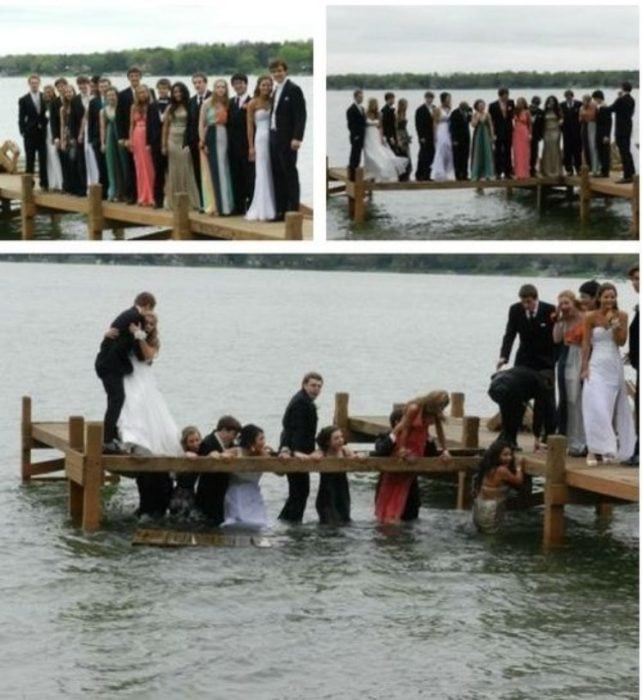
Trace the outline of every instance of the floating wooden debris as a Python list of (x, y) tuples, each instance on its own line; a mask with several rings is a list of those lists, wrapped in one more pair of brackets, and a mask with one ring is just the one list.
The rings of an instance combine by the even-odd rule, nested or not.
[(268, 548), (273, 546), (268, 538), (259, 534), (249, 534), (214, 532), (197, 532), (173, 530), (139, 528), (135, 532), (132, 539), (132, 545), (140, 545), (166, 547), (206, 546), (229, 547), (243, 547), (252, 546), (262, 548)]

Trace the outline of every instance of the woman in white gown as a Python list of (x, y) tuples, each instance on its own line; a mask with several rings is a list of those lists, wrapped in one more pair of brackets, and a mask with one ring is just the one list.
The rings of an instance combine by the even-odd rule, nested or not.
[(435, 132), (435, 153), (432, 166), (432, 180), (439, 181), (454, 180), (454, 165), (452, 145), (450, 130), (451, 98), (450, 93), (442, 93), (440, 96), (441, 106), (435, 110), (433, 117)]
[[(261, 530), (268, 526), (267, 515), (259, 484), (262, 473), (258, 472), (240, 472), (231, 474), (224, 502), (224, 511), (225, 519), (221, 527), (232, 527)], [(266, 447), (264, 431), (256, 425), (248, 424), (241, 429), (237, 451), (237, 456), (251, 457), (270, 456), (270, 450)]]
[(405, 172), (408, 166), (408, 158), (395, 155), (383, 138), (380, 124), (378, 102), (373, 98), (369, 100), (366, 115), (366, 128), (363, 151), (364, 155), (364, 173), (366, 178), (382, 182), (399, 180), (399, 176)]
[(617, 290), (612, 284), (606, 283), (600, 286), (597, 297), (597, 309), (586, 315), (582, 351), (582, 369), (581, 376), (584, 381), (582, 406), (588, 451), (587, 464), (593, 467), (600, 459), (607, 464), (628, 458), (633, 452), (636, 437), (633, 417), (626, 391), (622, 360), (619, 349), (627, 342), (628, 324), (627, 314), (617, 309)]
[(63, 181), (62, 170), (58, 148), (54, 142), (51, 125), (51, 111), (58, 109), (54, 89), (50, 84), (43, 88), (44, 101), (46, 106), (47, 126), (46, 136), (47, 154), (47, 172), (49, 189), (55, 191), (62, 191), (63, 187)]
[(247, 129), (249, 149), (249, 160), (255, 162), (255, 181), (253, 197), (249, 208), (246, 214), (246, 219), (263, 221), (274, 219), (276, 215), (274, 191), (271, 166), (269, 137), (270, 133), (271, 98), (273, 84), (271, 77), (264, 76), (259, 78), (254, 95), (247, 108)]
[[(183, 454), (179, 430), (163, 397), (157, 386), (152, 367), (152, 363), (159, 351), (156, 314), (148, 313), (145, 317), (145, 329), (146, 337), (137, 340), (143, 359), (139, 359), (133, 352), (130, 358), (133, 368), (132, 373), (124, 376), (125, 401), (119, 417), (118, 426), (121, 442), (134, 445), (154, 455), (178, 456)], [(168, 506), (173, 486), (172, 480), (167, 473), (150, 473), (137, 476), (140, 501), (137, 515), (163, 516)], [(130, 327), (131, 332), (137, 331), (137, 327)]]

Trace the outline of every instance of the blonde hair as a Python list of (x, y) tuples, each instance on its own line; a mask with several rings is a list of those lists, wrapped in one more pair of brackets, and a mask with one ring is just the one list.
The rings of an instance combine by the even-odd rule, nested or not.
[(379, 119), (379, 113), (378, 102), (376, 98), (370, 98), (368, 101), (368, 105), (367, 109), (366, 116), (372, 119)]
[(397, 106), (396, 117), (397, 115), (397, 122), (406, 118), (408, 103), (406, 99), (403, 98), (398, 101)]
[(187, 440), (191, 434), (198, 434), (200, 439), (201, 435), (200, 430), (196, 426), (190, 425), (183, 428), (181, 434), (180, 443), (184, 451), (187, 451)]
[[(212, 94), (211, 98), (211, 102), (212, 106), (220, 104), (227, 108), (229, 104), (229, 91), (227, 81), (223, 79), (218, 79), (214, 81)], [(225, 88), (225, 94), (223, 97), (219, 97), (216, 93), (216, 88), (218, 84), (222, 84)]]
[(153, 330), (147, 333), (146, 341), (148, 345), (158, 350), (160, 346), (160, 343), (158, 333), (158, 319), (157, 315), (153, 312), (148, 312), (144, 314), (145, 320), (151, 319), (154, 324)]
[(560, 292), (557, 297), (558, 301), (562, 298), (567, 298), (576, 309), (581, 310), (582, 308), (582, 304), (577, 298), (575, 294), (572, 290), (567, 289)]
[(443, 418), (443, 412), (450, 402), (449, 395), (445, 390), (435, 390), (417, 397), (408, 402), (417, 404), (421, 409), (422, 414), (425, 418), (429, 416)]

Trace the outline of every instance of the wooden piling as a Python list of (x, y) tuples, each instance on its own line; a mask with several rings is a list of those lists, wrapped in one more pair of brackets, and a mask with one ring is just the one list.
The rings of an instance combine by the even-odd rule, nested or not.
[(333, 422), (336, 426), (342, 430), (346, 442), (348, 442), (350, 438), (349, 421), (349, 393), (341, 392), (337, 392), (335, 395), (335, 408)]
[(353, 219), (355, 223), (360, 224), (364, 223), (365, 219), (365, 196), (364, 175), (364, 171), (363, 167), (357, 167), (355, 173), (353, 196), (354, 200)]
[(632, 234), (635, 239), (639, 239), (640, 234), (640, 230), (639, 226), (640, 222), (639, 195), (639, 175), (637, 174), (633, 176), (633, 193), (631, 205), (632, 207)]
[[(73, 523), (77, 526), (81, 525), (83, 517), (83, 486), (77, 482), (74, 478), (68, 478), (68, 510), (69, 516)], [(84, 445), (85, 441), (84, 437), (85, 429), (84, 418), (75, 416), (69, 418), (69, 445), (71, 449), (80, 453), (84, 453)]]
[(566, 460), (567, 441), (564, 436), (549, 436), (547, 443), (547, 455), (545, 473), (544, 508), (544, 547), (556, 547), (563, 544), (565, 530), (564, 515), (564, 506), (567, 501), (566, 470), (565, 458)]
[(580, 220), (582, 225), (586, 224), (589, 219), (591, 194), (589, 172), (589, 169), (587, 165), (582, 165), (580, 169)]
[(285, 240), (303, 240), (303, 213), (292, 211), (290, 212), (286, 212), (285, 217)]
[(189, 195), (184, 192), (174, 194), (172, 205), (173, 218), (172, 231), (172, 239), (177, 240), (189, 240), (191, 237), (190, 223), (189, 218), (190, 204)]
[(11, 200), (7, 198), (0, 198), (0, 219), (7, 219), (11, 218), (12, 214), (11, 204)]
[(31, 468), (32, 428), (32, 406), (30, 397), (24, 396), (22, 400), (21, 435), (21, 475), (23, 483), (29, 482), (32, 474)]
[(462, 392), (452, 392), (450, 395), (450, 416), (457, 418), (463, 418), (464, 414), (464, 410), (465, 394)]
[(103, 432), (103, 423), (90, 423), (87, 427), (86, 454), (83, 472), (83, 483), (82, 487), (83, 495), (82, 526), (83, 530), (90, 531), (96, 530), (100, 525), (102, 511), (101, 504), (102, 464)]
[[(458, 474), (457, 509), (462, 510), (469, 510), (472, 506), (472, 473), (468, 470), (460, 470)], [(472, 448), (474, 449), (479, 447), (479, 436), (480, 418), (472, 416), (464, 416), (462, 420), (462, 435), (461, 444), (463, 448)]]
[(34, 194), (34, 180), (32, 174), (27, 173), (20, 176), (21, 190), (21, 231), (23, 240), (29, 240), (33, 239), (35, 224), (35, 220), (36, 208)]
[(88, 235), (90, 240), (101, 240), (103, 231), (105, 227), (105, 221), (103, 213), (102, 184), (93, 184), (88, 187), (87, 200), (87, 219)]
[(540, 184), (536, 188), (536, 208), (539, 214), (542, 210), (543, 200), (543, 188)]
[(475, 416), (464, 416), (462, 420), (462, 436), (461, 441), (462, 447), (475, 449), (479, 447), (479, 436), (480, 418)]

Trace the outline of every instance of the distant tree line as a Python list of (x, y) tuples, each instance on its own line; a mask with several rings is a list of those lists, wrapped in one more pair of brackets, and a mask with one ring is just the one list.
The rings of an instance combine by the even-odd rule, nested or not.
[(328, 75), (326, 81), (327, 89), (339, 90), (360, 88), (369, 89), (496, 89), (502, 86), (510, 88), (581, 88), (618, 87), (623, 80), (631, 82), (634, 87), (639, 87), (639, 72), (634, 70), (610, 71), (593, 70), (591, 71), (567, 71), (549, 72), (527, 71), (504, 71), (492, 73), (480, 73), (460, 72), (444, 75), (436, 73), (418, 74), (414, 73), (368, 74), (360, 74)]
[(178, 267), (210, 267), (368, 272), (499, 275), (516, 275), (538, 277), (566, 276), (605, 279), (623, 278), (638, 259), (637, 255), (563, 254), (512, 255), (508, 254), (432, 254), (428, 255), (388, 254), (361, 255), (357, 254), (299, 254), (269, 255), (253, 254), (201, 255), (182, 254), (160, 255), (138, 254), (119, 255), (63, 254), (0, 254), (0, 262), (72, 263), (81, 264), (173, 266)]
[(137, 65), (146, 73), (153, 75), (190, 75), (198, 70), (213, 75), (226, 75), (237, 71), (253, 74), (266, 73), (269, 61), (279, 56), (287, 62), (290, 74), (311, 74), (313, 65), (313, 42), (309, 39), (298, 41), (272, 42), (252, 42), (201, 44), (193, 43), (181, 44), (174, 49), (158, 47), (84, 54), (31, 54), (0, 56), (0, 75), (11, 76), (27, 75), (33, 72), (49, 76), (87, 74), (124, 74), (129, 66)]

